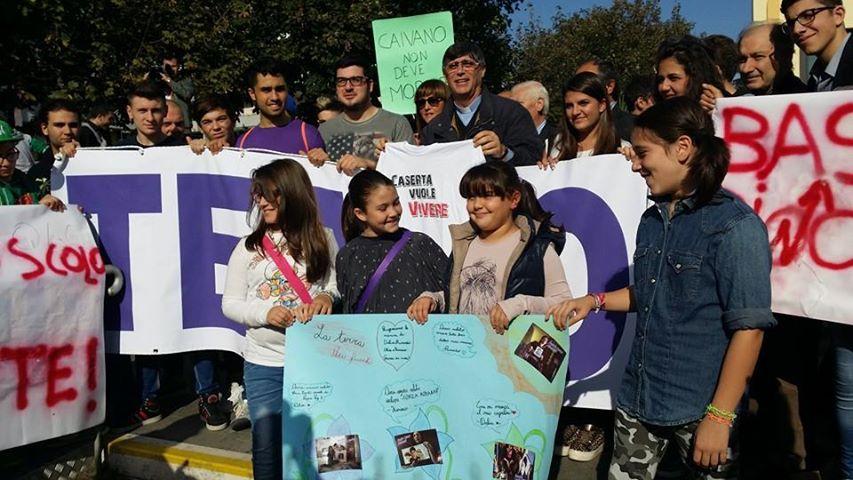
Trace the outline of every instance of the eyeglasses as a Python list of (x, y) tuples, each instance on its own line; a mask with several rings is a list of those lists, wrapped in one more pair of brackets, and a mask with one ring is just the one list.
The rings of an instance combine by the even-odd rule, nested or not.
[(457, 70), (461, 68), (466, 71), (471, 71), (477, 68), (480, 64), (480, 63), (468, 60), (461, 61), (456, 61), (446, 64), (444, 68), (446, 71), (451, 72)]
[(783, 25), (783, 29), (786, 34), (790, 34), (793, 33), (794, 23), (798, 23), (803, 26), (810, 25), (814, 20), (817, 14), (823, 11), (835, 9), (832, 5), (827, 7), (822, 7), (805, 10), (792, 19), (788, 19)]
[(364, 76), (357, 76), (353, 77), (336, 77), (336, 85), (339, 87), (345, 87), (349, 83), (354, 87), (360, 87), (364, 85), (369, 82), (369, 78)]
[(10, 160), (10, 161), (17, 160), (18, 157), (20, 152), (19, 151), (16, 147), (12, 147), (12, 148), (4, 153), (0, 152), (0, 158)]
[(445, 100), (437, 97), (429, 97), (427, 98), (420, 98), (415, 101), (416, 107), (419, 109), (424, 107), (427, 103), (431, 106), (437, 106)]

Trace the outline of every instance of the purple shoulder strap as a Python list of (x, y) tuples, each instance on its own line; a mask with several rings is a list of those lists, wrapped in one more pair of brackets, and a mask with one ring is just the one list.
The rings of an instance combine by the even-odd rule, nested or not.
[(356, 308), (355, 313), (362, 313), (368, 300), (372, 297), (382, 277), (387, 270), (390, 264), (402, 250), (412, 235), (412, 232), (408, 230), (404, 232), (399, 240), (395, 242), (369, 280), (360, 298)]

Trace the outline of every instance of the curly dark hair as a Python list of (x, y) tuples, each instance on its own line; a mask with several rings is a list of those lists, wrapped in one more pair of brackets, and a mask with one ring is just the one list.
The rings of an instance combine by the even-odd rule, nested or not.
[[(662, 43), (657, 52), (655, 63), (658, 70), (661, 62), (667, 59), (672, 58), (683, 67), (687, 77), (688, 85), (685, 95), (698, 103), (702, 93), (702, 84), (710, 84), (724, 91), (720, 75), (714, 62), (708, 50), (701, 40), (691, 35), (686, 35), (680, 38), (670, 39)], [(664, 100), (658, 89), (656, 95), (656, 101)], [(657, 85), (661, 83), (662, 77), (658, 74)]]

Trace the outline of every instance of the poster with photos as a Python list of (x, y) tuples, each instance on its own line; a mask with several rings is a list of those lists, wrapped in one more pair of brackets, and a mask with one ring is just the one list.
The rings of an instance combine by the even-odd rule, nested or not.
[(488, 319), (470, 315), (431, 315), (426, 325), (418, 325), (403, 315), (339, 315), (315, 317), (311, 322), (288, 329), (283, 399), (283, 454), (286, 479), (334, 479), (389, 478), (405, 473), (409, 479), (437, 480), (447, 478), (503, 478), (517, 480), (546, 480), (554, 448), (555, 434), (567, 376), (569, 344), (567, 332), (559, 332), (541, 316), (517, 317), (503, 336), (491, 329)]

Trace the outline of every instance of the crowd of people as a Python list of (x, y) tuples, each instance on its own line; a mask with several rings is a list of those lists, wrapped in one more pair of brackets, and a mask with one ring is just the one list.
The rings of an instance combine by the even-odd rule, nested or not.
[[(260, 118), (256, 126), (237, 134), (238, 112), (227, 95), (196, 96), (190, 78), (182, 76), (181, 57), (170, 54), (127, 94), (125, 111), (134, 133), (114, 143), (112, 126), (118, 117), (109, 105), (93, 105), (84, 118), (75, 101), (54, 98), (41, 104), (36, 135), (23, 134), (0, 120), (0, 205), (41, 204), (58, 211), (66, 207), (50, 193), (50, 172), (56, 162), (72, 161), (79, 147), (125, 146), (139, 148), (187, 145), (196, 153), (218, 153), (225, 148), (258, 149), (304, 155), (315, 167), (331, 163), (352, 179), (343, 206), (342, 225), (347, 244), (339, 248), (330, 230), (321, 224), (309, 175), (297, 161), (277, 160), (253, 172), (250, 193), (259, 213), (253, 232), (236, 245), (229, 261), (222, 303), (223, 314), (248, 328), (242, 376), (252, 429), (254, 477), (281, 478), (281, 421), (285, 331), (324, 313), (404, 313), (421, 325), (435, 312), (487, 315), (496, 334), (502, 334), (516, 315), (538, 312), (562, 330), (597, 310), (637, 312), (637, 331), (616, 404), (610, 479), (653, 479), (669, 446), (679, 455), (681, 467), (697, 478), (737, 478), (739, 418), (745, 411), (743, 399), (758, 382), (778, 391), (771, 378), (791, 379), (780, 356), (833, 354), (841, 478), (853, 477), (853, 327), (770, 313), (771, 255), (766, 227), (748, 205), (721, 188), (731, 158), (727, 145), (715, 135), (710, 115), (720, 98), (838, 90), (853, 87), (853, 50), (841, 0), (782, 0), (783, 23), (749, 24), (736, 41), (719, 35), (670, 39), (661, 44), (652, 65), (655, 75), (633, 77), (621, 89), (618, 65), (592, 56), (567, 77), (560, 94), (562, 111), (552, 116), (550, 94), (540, 82), (528, 79), (498, 94), (484, 88), (488, 60), (474, 42), (458, 41), (447, 49), (441, 62), (444, 78), (422, 82), (414, 95), (416, 113), (411, 120), (377, 106), (371, 62), (347, 55), (336, 65), (335, 98), (321, 98), (309, 108), (298, 104), (288, 90), (286, 69), (276, 60), (260, 59), (245, 72), (245, 89)], [(551, 169), (564, 160), (621, 152), (647, 184), (654, 205), (644, 213), (637, 235), (632, 286), (575, 298), (559, 259), (566, 233), (540, 205), (530, 184), (518, 178), (517, 165)], [(431, 237), (399, 227), (402, 209), (393, 181), (376, 171), (377, 159), (389, 141), (426, 145), (470, 139), (489, 161), (468, 171), (459, 184), (471, 221), (452, 227), (453, 252), (449, 259)], [(215, 355), (195, 351), (192, 359), (201, 420), (212, 430), (225, 429), (231, 420), (222, 402)], [(137, 356), (141, 392), (135, 422), (146, 424), (162, 419), (159, 390), (161, 369), (156, 356)], [(590, 429), (569, 425), (560, 437), (562, 450), (603, 448), (601, 439), (589, 441)], [(795, 45), (817, 59), (805, 83), (792, 69)], [(817, 371), (816, 361), (805, 360), (794, 383), (802, 388)], [(812, 411), (775, 420), (808, 425)], [(815, 343), (784, 352), (777, 345), (797, 344), (792, 337)], [(819, 408), (818, 403), (802, 401), (799, 410)], [(809, 456), (792, 468), (815, 466)], [(201, 131), (201, 139), (191, 136), (193, 121)], [(814, 445), (805, 431), (806, 451)], [(392, 260), (394, 269), (376, 267)]]

